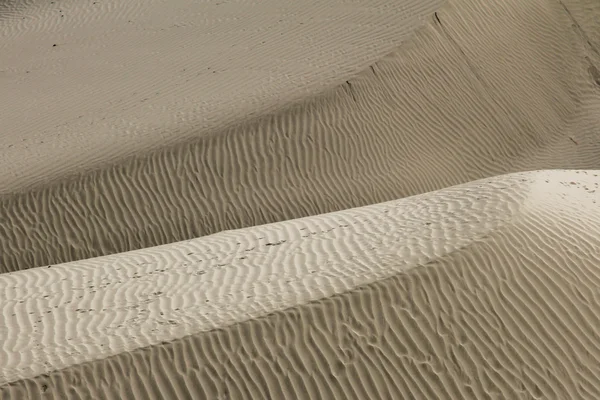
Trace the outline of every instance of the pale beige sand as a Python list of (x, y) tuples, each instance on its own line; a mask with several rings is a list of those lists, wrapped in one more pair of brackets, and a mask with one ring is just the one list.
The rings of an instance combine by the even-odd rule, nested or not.
[(439, 1), (339, 0), (234, 2), (160, 1), (43, 1), (5, 2), (0, 11), (0, 95), (2, 151), (0, 157), (0, 271), (9, 271), (174, 242), (220, 231), (377, 203), (507, 172), (554, 168), (600, 169), (600, 3), (594, 0), (467, 0)]
[(413, 197), (356, 209), (227, 232), (155, 248), (0, 275), (0, 399), (67, 399), (72, 398), (115, 399), (292, 399), (410, 398), (429, 399), (600, 399), (600, 305), (597, 298), (600, 285), (600, 171), (542, 171), (499, 176)]

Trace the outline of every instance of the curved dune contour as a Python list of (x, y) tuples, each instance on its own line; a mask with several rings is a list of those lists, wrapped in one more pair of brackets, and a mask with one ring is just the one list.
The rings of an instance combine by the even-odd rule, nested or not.
[(59, 3), (31, 1), (3, 3), (0, 9), (2, 113), (0, 133), (4, 147), (0, 159), (0, 272), (4, 272), (104, 255), (189, 239), (221, 231), (378, 203), (504, 173), (540, 169), (600, 169), (600, 3), (590, 0), (514, 0), (390, 1), (386, 0), (285, 2), (201, 2), (182, 0), (169, 2), (63, 1)]
[(0, 395), (1, 399), (43, 398), (163, 399), (172, 398), (270, 399), (436, 398), (459, 399), (600, 398), (600, 306), (596, 298), (600, 287), (600, 171), (539, 171), (500, 176), (390, 202), (323, 215), (221, 233), (171, 245), (0, 275)]

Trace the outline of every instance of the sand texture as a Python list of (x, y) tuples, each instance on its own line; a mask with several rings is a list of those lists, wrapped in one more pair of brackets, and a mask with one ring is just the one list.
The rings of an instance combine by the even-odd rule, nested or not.
[(30, 1), (8, 1), (0, 4), (0, 94), (2, 151), (0, 158), (0, 271), (4, 272), (88, 258), (175, 242), (222, 231), (379, 203), (504, 173), (543, 169), (600, 169), (600, 3), (595, 0), (415, 0), (210, 1)]
[(217, 234), (155, 248), (0, 275), (0, 399), (294, 399), (600, 399), (600, 305), (597, 298), (600, 290), (600, 171), (569, 171), (553, 170), (504, 175), (381, 204)]

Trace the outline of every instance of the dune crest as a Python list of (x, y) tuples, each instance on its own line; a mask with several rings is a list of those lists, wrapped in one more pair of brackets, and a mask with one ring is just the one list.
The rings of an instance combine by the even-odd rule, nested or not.
[[(11, 68), (2, 72), (13, 83), (3, 104), (3, 142), (12, 143), (0, 160), (0, 273), (121, 252), (189, 239), (216, 232), (340, 210), (404, 197), (503, 173), (541, 169), (600, 169), (600, 87), (595, 72), (599, 70), (600, 6), (594, 1), (452, 0), (442, 7), (439, 2), (365, 0), (341, 7), (286, 5), (282, 14), (267, 2), (217, 8), (211, 3), (193, 8), (182, 0), (164, 11), (168, 26), (152, 26), (133, 2), (119, 9), (115, 2), (102, 2), (95, 10), (79, 2), (63, 9), (65, 24), (46, 18), (44, 24), (29, 19), (1, 25), (7, 38), (0, 49)], [(236, 31), (240, 12), (272, 23), (293, 21), (306, 36), (289, 34), (259, 50), (261, 28), (252, 33)], [(139, 53), (151, 49), (169, 48), (164, 60), (177, 60), (180, 72), (162, 72), (161, 79), (149, 84), (144, 74), (127, 75), (128, 69), (111, 57), (100, 62), (93, 54), (126, 58), (138, 72), (161, 52)], [(231, 70), (190, 72), (190, 54), (197, 30), (212, 32), (226, 44), (237, 38), (238, 50), (219, 53), (208, 36), (201, 36), (202, 64), (231, 66)], [(74, 36), (88, 25), (119, 28), (133, 24), (131, 42), (106, 41), (121, 31), (106, 36)], [(27, 84), (37, 85), (42, 70), (55, 77), (46, 84), (55, 90), (28, 98)], [(23, 64), (15, 61), (27, 46), (49, 46)], [(82, 69), (58, 73), (71, 56), (84, 61)], [(277, 77), (264, 96), (259, 87), (273, 76)], [(282, 62), (271, 68), (263, 64), (270, 56)], [(55, 11), (45, 6), (30, 17)], [(162, 12), (163, 6), (153, 5), (148, 13)], [(215, 19), (198, 19), (203, 11)], [(292, 35), (304, 41), (290, 43)], [(116, 80), (107, 79), (101, 74), (110, 73)], [(167, 66), (157, 62), (156, 72)], [(115, 26), (106, 22), (113, 15)], [(125, 76), (130, 85), (120, 85)]]
[(591, 399), (600, 397), (600, 347), (596, 339), (600, 313), (595, 294), (600, 285), (600, 215), (598, 211), (600, 171), (539, 171), (500, 176), (382, 204), (222, 233), (160, 247), (0, 275), (0, 394), (1, 399), (40, 398), (160, 399), (165, 398), (392, 398), (401, 394), (405, 398), (564, 398)]

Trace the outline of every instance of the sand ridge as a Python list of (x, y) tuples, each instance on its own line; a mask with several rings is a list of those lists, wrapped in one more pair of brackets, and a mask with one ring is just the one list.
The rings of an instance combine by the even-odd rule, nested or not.
[(59, 2), (33, 1), (29, 3), (15, 2), (0, 26), (0, 34), (6, 39), (0, 45), (3, 56), (0, 78), (5, 92), (0, 101), (7, 115), (3, 119), (3, 142), (11, 146), (4, 151), (2, 194), (29, 189), (95, 168), (105, 167), (124, 157), (163, 148), (167, 145), (192, 139), (237, 123), (246, 123), (253, 115), (273, 112), (326, 87), (335, 86), (391, 51), (410, 36), (445, 1), (441, 0), (388, 2), (384, 0), (351, 1), (343, 0), (324, 1), (310, 0), (300, 4), (272, 0), (250, 1), (195, 1), (191, 0), (127, 2), (114, 1), (88, 2), (65, 0)]
[(600, 215), (598, 211), (600, 171), (537, 171), (500, 176), (382, 204), (233, 231), (155, 248), (0, 275), (0, 344), (0, 399), (37, 398), (142, 398), (384, 398), (401, 395), (405, 398), (597, 398), (600, 350), (596, 328), (600, 322), (600, 310), (595, 294), (600, 284)]
[[(597, 49), (600, 9), (594, 1), (452, 0), (443, 7), (434, 2), (402, 2), (390, 8), (389, 2), (357, 2), (352, 6), (305, 11), (332, 16), (318, 20), (314, 27), (330, 26), (342, 36), (330, 36), (342, 44), (348, 37), (363, 45), (351, 45), (332, 58), (321, 58), (321, 69), (310, 70), (312, 63), (302, 64), (315, 80), (281, 66), (281, 82), (299, 82), (298, 91), (275, 85), (266, 100), (252, 108), (243, 100), (254, 97), (240, 89), (240, 97), (230, 96), (229, 89), (215, 90), (223, 82), (252, 81), (252, 76), (233, 71), (229, 74), (202, 74), (175, 88), (169, 97), (145, 101), (149, 106), (124, 105), (122, 122), (103, 122), (98, 107), (106, 107), (106, 93), (96, 91), (82, 120), (47, 132), (50, 146), (24, 135), (32, 144), (24, 143), (3, 152), (0, 206), (0, 271), (9, 271), (104, 255), (194, 238), (211, 233), (382, 202), (508, 172), (557, 168), (600, 169), (600, 91), (594, 73), (600, 66)], [(3, 43), (10, 66), (19, 54), (11, 47), (32, 40), (25, 33), (47, 34), (39, 24), (32, 23), (6, 31), (16, 40)], [(236, 29), (236, 7), (223, 9), (199, 8), (224, 18), (206, 22), (211, 29)], [(97, 24), (104, 24), (114, 3), (103, 2), (105, 14), (71, 3), (71, 22), (97, 15)], [(2, 131), (4, 141), (19, 135), (26, 107), (11, 114)], [(45, 64), (45, 68), (62, 66), (73, 55), (88, 54), (59, 43), (59, 52)], [(136, 144), (136, 154), (113, 165), (108, 146), (128, 152), (127, 141)], [(289, 46), (285, 36), (268, 51), (295, 49), (288, 60), (292, 64), (306, 47)], [(36, 126), (34, 121), (46, 121), (45, 106), (24, 130), (44, 132), (55, 123)], [(256, 63), (263, 53), (240, 49), (226, 54)], [(370, 28), (352, 35), (365, 11), (372, 17)], [(76, 27), (54, 26), (46, 28), (72, 39)], [(203, 60), (227, 64), (210, 45)], [(269, 3), (245, 3), (238, 11), (263, 10)], [(120, 9), (118, 23), (128, 21), (138, 10)], [(189, 3), (169, 9), (169, 18), (178, 19)], [(174, 112), (183, 102), (202, 111)], [(163, 34), (162, 46), (183, 36)], [(224, 42), (249, 35), (223, 33)], [(86, 35), (86, 46), (107, 46)], [(184, 36), (193, 32), (183, 26), (172, 30)], [(79, 69), (62, 79), (84, 78)], [(303, 38), (309, 42), (317, 40), (319, 29)], [(397, 46), (392, 54), (381, 56), (386, 46)], [(75, 132), (91, 132), (80, 137), (86, 144), (74, 140)], [(205, 113), (205, 103), (214, 104), (214, 113)], [(8, 72), (22, 72), (24, 66), (15, 64)], [(159, 57), (150, 52), (136, 62)], [(119, 42), (122, 50), (141, 44), (134, 41), (129, 46)], [(54, 96), (39, 95), (40, 105)], [(287, 16), (302, 22), (292, 9)], [(64, 96), (65, 101), (79, 101), (77, 96)], [(69, 175), (72, 169), (82, 171), (76, 178)], [(18, 108), (20, 96), (9, 96)], [(280, 18), (279, 14), (266, 13), (264, 18)], [(185, 144), (166, 146), (186, 137)], [(344, 66), (326, 64), (337, 58)], [(83, 84), (63, 89), (77, 92)], [(76, 110), (60, 102), (66, 113)], [(55, 112), (56, 124), (66, 116)], [(256, 71), (274, 73), (256, 64)], [(199, 115), (207, 115), (209, 121), (201, 124)], [(40, 154), (39, 158), (27, 156), (27, 151)], [(328, 50), (334, 41), (320, 43)], [(86, 168), (103, 164), (102, 168), (92, 171)], [(352, 76), (361, 64), (364, 72)], [(368, 51), (374, 38), (379, 45)], [(325, 70), (340, 72), (326, 76)], [(182, 57), (181, 70), (188, 64)], [(381, 22), (384, 30), (373, 28)], [(105, 68), (110, 59), (96, 68)]]

